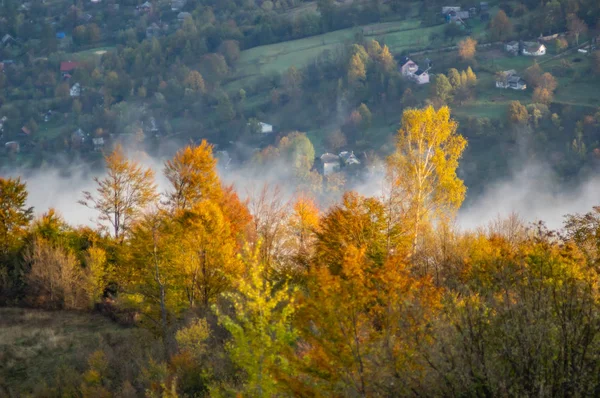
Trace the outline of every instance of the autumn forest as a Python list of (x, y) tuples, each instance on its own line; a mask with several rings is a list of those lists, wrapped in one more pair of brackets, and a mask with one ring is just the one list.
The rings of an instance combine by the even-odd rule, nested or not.
[[(599, 211), (566, 216), (562, 231), (549, 231), (543, 223), (527, 224), (515, 216), (467, 232), (456, 229), (453, 220), (467, 190), (455, 173), (466, 144), (447, 108), (406, 109), (396, 139), (396, 151), (387, 159), (386, 188), (381, 197), (366, 197), (348, 191), (339, 202), (325, 209), (310, 194), (299, 192), (290, 200), (274, 186), (265, 186), (246, 199), (220, 181), (211, 147), (207, 142), (181, 149), (162, 170), (171, 185), (166, 193), (157, 191), (154, 172), (133, 160), (119, 147), (105, 157), (107, 174), (96, 180), (96, 190), (82, 193), (78, 205), (93, 209), (99, 227), (69, 226), (55, 210), (27, 208), (27, 186), (18, 179), (0, 179), (0, 300), (4, 305), (87, 316), (100, 313), (116, 329), (95, 342), (95, 348), (39, 379), (10, 372), (0, 380), (0, 396), (91, 397), (191, 397), (214, 396), (274, 397), (525, 396), (594, 396), (600, 392)], [(2, 351), (4, 362), (11, 367), (10, 351)]]

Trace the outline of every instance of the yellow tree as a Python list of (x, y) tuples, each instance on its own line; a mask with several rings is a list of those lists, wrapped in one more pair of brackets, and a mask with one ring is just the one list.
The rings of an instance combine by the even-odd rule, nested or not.
[(144, 168), (140, 164), (125, 157), (122, 147), (118, 146), (112, 153), (105, 157), (107, 176), (103, 178), (93, 178), (98, 186), (95, 195), (88, 191), (83, 191), (83, 199), (79, 203), (100, 213), (98, 218), (99, 224), (108, 223), (112, 228), (115, 238), (119, 241), (123, 241), (125, 235), (144, 209), (157, 200), (156, 185), (154, 179), (154, 172), (149, 168)]
[(457, 123), (451, 119), (449, 107), (443, 107), (437, 111), (431, 106), (423, 110), (413, 109), (406, 110), (403, 115), (402, 124), (397, 137), (396, 152), (388, 158), (388, 168), (394, 168), (395, 184), (408, 200), (408, 222), (410, 226), (413, 244), (413, 255), (416, 251), (421, 228), (426, 222), (452, 216), (462, 203), (466, 190), (464, 183), (456, 174), (460, 158), (467, 144), (466, 140), (457, 131)]
[(241, 272), (239, 261), (236, 256), (236, 241), (229, 228), (229, 224), (218, 205), (211, 201), (206, 200), (198, 203), (183, 217), (178, 234), (179, 238), (179, 249), (181, 254), (178, 258), (178, 267), (182, 277), (181, 283), (184, 287), (189, 306), (193, 307), (196, 303), (200, 303), (206, 307), (230, 286), (232, 278)]
[(204, 199), (219, 199), (222, 193), (219, 178), (216, 171), (217, 160), (213, 156), (212, 151), (212, 147), (207, 141), (203, 140), (199, 146), (193, 147), (188, 146), (178, 151), (174, 158), (166, 162), (164, 172), (171, 185), (171, 189), (167, 192), (167, 196), (170, 206), (175, 210), (188, 210), (197, 202)]
[(470, 37), (458, 42), (458, 48), (459, 56), (464, 60), (469, 60), (473, 59), (476, 53), (477, 41)]
[(299, 302), (298, 315), (295, 319), (301, 338), (294, 363), (297, 373), (293, 379), (284, 379), (296, 396), (400, 396), (411, 395), (411, 379), (419, 379), (422, 368), (418, 367), (417, 341), (426, 340), (427, 325), (433, 318), (439, 305), (439, 293), (427, 279), (414, 279), (405, 265), (394, 261), (378, 264), (369, 259), (365, 250), (350, 245), (345, 248), (343, 262), (338, 272), (334, 273), (324, 264), (312, 270), (306, 290)]
[(314, 245), (319, 219), (319, 211), (314, 201), (308, 197), (300, 196), (293, 205), (292, 212), (288, 221), (288, 228), (290, 236), (290, 242), (292, 259), (295, 264), (300, 265), (306, 270), (308, 267)]

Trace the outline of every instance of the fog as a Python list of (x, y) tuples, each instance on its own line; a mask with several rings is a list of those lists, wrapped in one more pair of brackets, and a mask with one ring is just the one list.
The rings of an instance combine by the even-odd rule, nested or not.
[[(567, 187), (557, 183), (558, 179), (549, 166), (541, 164), (527, 164), (508, 178), (491, 183), (480, 190), (481, 194), (468, 199), (458, 215), (458, 225), (463, 229), (472, 229), (515, 212), (524, 220), (530, 222), (542, 220), (551, 228), (561, 228), (565, 214), (588, 212), (594, 206), (600, 204), (600, 176), (595, 176), (585, 179), (582, 183)], [(41, 214), (51, 207), (59, 211), (68, 223), (75, 225), (93, 225), (92, 219), (96, 216), (95, 212), (77, 203), (83, 190), (95, 190), (94, 177), (102, 174), (90, 170), (86, 167), (80, 166), (61, 172), (57, 170), (21, 171), (0, 171), (1, 176), (21, 176), (26, 183), (29, 193), (28, 204), (35, 207), (36, 214)], [(291, 195), (295, 190), (296, 186), (290, 186), (289, 174), (282, 170), (284, 165), (276, 165), (269, 167), (254, 168), (246, 167), (226, 170), (219, 168), (224, 183), (233, 184), (241, 197), (267, 183), (280, 185), (284, 193)], [(163, 161), (141, 156), (137, 153), (135, 157), (147, 166), (155, 170), (160, 191), (164, 192), (168, 186), (162, 173)], [(383, 185), (381, 178), (372, 176), (365, 182), (352, 188), (366, 195), (378, 195)]]

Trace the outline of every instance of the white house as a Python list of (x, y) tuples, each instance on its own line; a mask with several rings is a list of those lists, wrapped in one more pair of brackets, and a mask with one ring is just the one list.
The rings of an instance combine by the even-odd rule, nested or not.
[(326, 153), (321, 155), (320, 159), (323, 167), (323, 175), (326, 176), (340, 171), (340, 157), (331, 153)]
[(268, 134), (273, 133), (273, 126), (269, 124), (261, 122), (259, 122), (259, 123), (261, 130), (260, 132), (263, 134)]
[(94, 146), (94, 150), (97, 151), (102, 151), (103, 147), (104, 149), (105, 142), (103, 137), (96, 137), (98, 138), (93, 138), (92, 141)]
[(79, 83), (76, 83), (71, 87), (70, 92), (70, 96), (73, 97), (79, 97), (81, 93), (81, 88)]
[(418, 65), (408, 57), (402, 57), (399, 63), (399, 69), (402, 75), (406, 77), (411, 76), (419, 69)]
[(542, 44), (538, 43), (524, 43), (524, 47), (522, 53), (527, 56), (541, 56), (546, 54), (546, 46)]
[(519, 51), (519, 42), (517, 41), (512, 41), (505, 44), (505, 49), (506, 51), (515, 55), (518, 55)]

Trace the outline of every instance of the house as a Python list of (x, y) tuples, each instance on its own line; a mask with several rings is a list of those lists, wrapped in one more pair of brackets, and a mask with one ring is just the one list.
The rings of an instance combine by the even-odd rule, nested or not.
[(546, 54), (546, 46), (542, 44), (529, 42), (530, 43), (524, 43), (524, 48), (523, 46), (522, 54), (528, 56), (541, 56)]
[(76, 62), (69, 61), (65, 61), (60, 63), (60, 71), (63, 77), (65, 77), (65, 75), (71, 75), (71, 71), (72, 72), (79, 67), (79, 64)]
[(191, 13), (187, 12), (180, 12), (177, 16), (177, 18), (179, 22), (183, 22), (186, 18), (191, 17), (192, 17)]
[(510, 53), (514, 55), (518, 55), (520, 46), (518, 41), (512, 41), (505, 44), (505, 50)]
[(487, 2), (480, 2), (480, 11), (481, 13), (488, 12), (489, 10), (489, 3)]
[(509, 70), (500, 73), (496, 80), (496, 87), (504, 89), (525, 90), (527, 87), (525, 82), (522, 78), (517, 75), (515, 70)]
[(83, 129), (79, 128), (72, 134), (71, 139), (71, 141), (74, 146), (78, 146), (82, 145), (85, 142), (86, 138), (86, 134), (81, 130)]
[(360, 161), (358, 159), (354, 154), (353, 151), (349, 152), (350, 151), (342, 151), (344, 152), (340, 152), (339, 157), (343, 165), (347, 167), (350, 166), (356, 165), (360, 165)]
[(8, 45), (16, 41), (10, 34), (6, 34), (2, 37), (1, 42), (3, 46)]
[(102, 148), (103, 150), (105, 144), (104, 139), (103, 137), (96, 137), (98, 138), (93, 138), (92, 141), (94, 146), (94, 150), (97, 151), (102, 151)]
[(340, 171), (340, 157), (336, 155), (330, 153), (326, 153), (320, 156), (320, 160), (322, 165), (322, 173), (326, 176)]
[(416, 72), (419, 68), (417, 64), (407, 57), (402, 57), (399, 63), (399, 70), (402, 75), (406, 77), (411, 76)]
[(446, 22), (450, 23), (451, 22), (464, 22), (464, 20), (469, 19), (470, 15), (469, 11), (450, 11), (446, 16)]
[(268, 134), (273, 133), (273, 126), (269, 124), (261, 122), (259, 122), (260, 128), (260, 133), (264, 134)]
[(442, 15), (446, 16), (447, 15), (451, 12), (456, 12), (461, 11), (461, 7), (459, 6), (446, 6), (442, 7)]
[(70, 96), (73, 97), (79, 97), (81, 93), (81, 87), (79, 83), (76, 83), (71, 87), (70, 92)]
[(178, 11), (180, 10), (186, 5), (187, 1), (188, 0), (172, 0), (171, 3), (171, 10), (174, 11)]
[(146, 1), (146, 2), (136, 7), (136, 11), (137, 10), (144, 13), (148, 13), (152, 11), (152, 5), (150, 2)]
[(158, 37), (162, 35), (166, 32), (168, 28), (168, 24), (162, 24), (160, 25), (156, 23), (152, 23), (146, 30), (146, 38)]
[(428, 71), (428, 69), (424, 70), (420, 68), (412, 75), (412, 78), (419, 84), (426, 84), (430, 83), (430, 77)]
[(8, 141), (10, 142), (6, 142), (4, 146), (5, 146), (6, 151), (10, 153), (19, 153), (20, 151), (20, 146), (19, 142), (15, 141)]
[(470, 17), (475, 17), (477, 14), (477, 8), (473, 7), (469, 8), (469, 13)]

